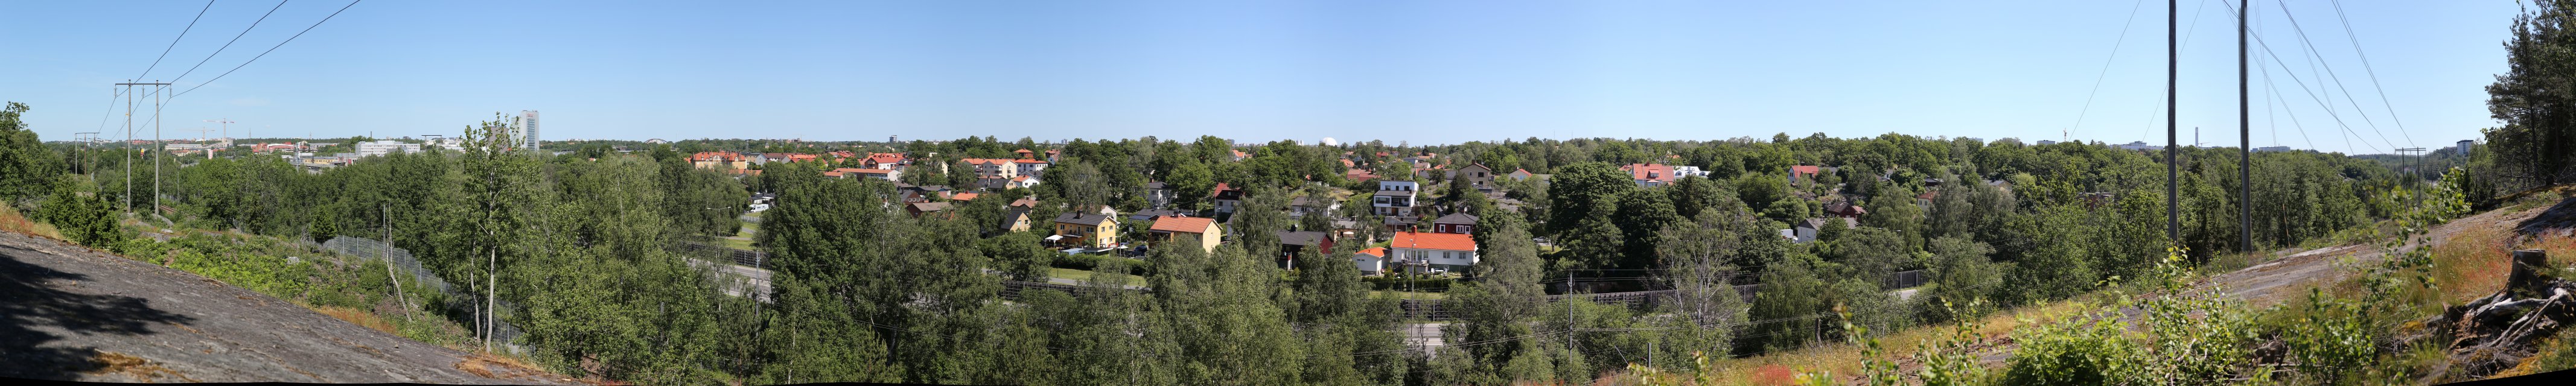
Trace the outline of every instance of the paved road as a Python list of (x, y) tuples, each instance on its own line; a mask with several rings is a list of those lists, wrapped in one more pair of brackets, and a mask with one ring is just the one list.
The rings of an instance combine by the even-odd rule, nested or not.
[[(278, 299), (180, 271), (16, 233), (0, 232), (0, 377), (99, 382), (249, 382), (497, 384), (569, 383), (547, 375), (486, 365), (466, 353), (425, 344), (336, 319)], [(484, 377), (460, 369), (476, 367), (503, 377)]]
[(748, 286), (753, 293), (759, 296), (758, 300), (765, 302), (770, 291), (770, 279), (772, 271), (732, 264), (719, 264), (697, 259), (686, 259), (692, 267), (711, 267), (715, 271), (721, 274), (723, 279), (742, 279), (741, 285), (729, 286), (723, 290), (728, 296), (743, 296), (743, 287)]

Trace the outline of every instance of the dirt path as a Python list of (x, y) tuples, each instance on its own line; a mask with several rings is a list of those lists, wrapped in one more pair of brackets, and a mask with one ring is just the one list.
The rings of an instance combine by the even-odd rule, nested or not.
[(282, 300), (187, 273), (23, 234), (0, 232), (0, 377), (107, 382), (245, 382), (507, 384), (566, 384), (571, 383), (544, 373), (497, 364), (470, 354), (425, 344), (339, 320)]

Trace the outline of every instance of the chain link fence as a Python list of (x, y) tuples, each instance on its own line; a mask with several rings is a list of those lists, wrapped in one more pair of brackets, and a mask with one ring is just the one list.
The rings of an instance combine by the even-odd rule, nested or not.
[[(462, 292), (432, 271), (425, 268), (418, 259), (406, 251), (372, 239), (348, 236), (338, 236), (319, 245), (322, 249), (357, 258), (361, 261), (384, 260), (398, 272), (408, 273), (404, 279), (407, 285), (415, 283), (419, 286), (433, 288), (453, 299), (477, 299), (483, 295)], [(506, 321), (495, 318), (494, 338), (498, 341), (507, 342), (513, 341), (525, 334), (522, 330)], [(455, 301), (446, 305), (451, 313), (457, 315), (469, 315), (479, 312), (472, 301)], [(498, 301), (497, 306), (502, 309), (517, 310), (516, 304), (506, 301)], [(515, 345), (510, 345), (514, 351), (520, 349)], [(471, 325), (472, 321), (460, 321)]]

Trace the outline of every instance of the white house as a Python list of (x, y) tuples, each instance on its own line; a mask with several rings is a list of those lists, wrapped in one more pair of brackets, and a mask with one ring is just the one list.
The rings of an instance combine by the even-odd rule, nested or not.
[(1396, 232), (1389, 246), (1390, 260), (1398, 265), (1412, 267), (1413, 270), (1440, 269), (1452, 272), (1463, 272), (1472, 267), (1480, 260), (1474, 240), (1470, 235), (1462, 234), (1415, 232)]
[(1352, 257), (1359, 270), (1365, 275), (1377, 275), (1384, 272), (1385, 254), (1387, 253), (1385, 248), (1370, 248), (1356, 252)]
[(1371, 201), (1374, 213), (1381, 216), (1411, 216), (1416, 205), (1415, 200), (1418, 193), (1419, 183), (1412, 181), (1380, 181)]
[(1013, 160), (1012, 163), (1015, 166), (1017, 175), (1035, 178), (1041, 176), (1041, 172), (1051, 164), (1046, 161), (1040, 161), (1032, 159)]

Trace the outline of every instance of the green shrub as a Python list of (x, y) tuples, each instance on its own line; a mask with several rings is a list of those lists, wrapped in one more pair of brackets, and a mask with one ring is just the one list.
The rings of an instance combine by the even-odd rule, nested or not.
[(117, 226), (116, 215), (106, 202), (93, 198), (80, 196), (69, 184), (62, 184), (37, 213), (38, 220), (54, 225), (62, 235), (81, 245), (96, 247), (106, 246), (129, 237)]
[(1388, 276), (1365, 277), (1363, 280), (1371, 284), (1373, 290), (1406, 290), (1422, 292), (1443, 292), (1449, 289), (1454, 279), (1442, 277), (1432, 277), (1410, 278)]

